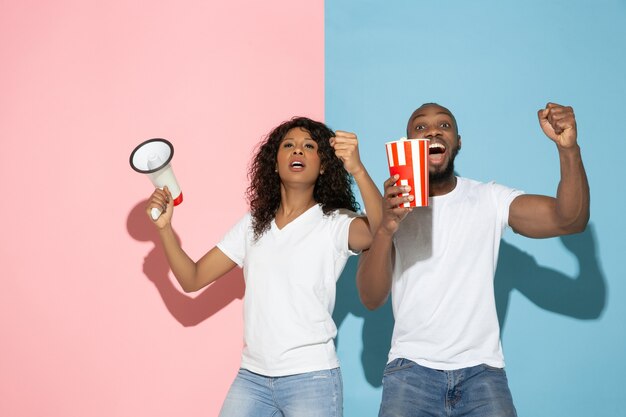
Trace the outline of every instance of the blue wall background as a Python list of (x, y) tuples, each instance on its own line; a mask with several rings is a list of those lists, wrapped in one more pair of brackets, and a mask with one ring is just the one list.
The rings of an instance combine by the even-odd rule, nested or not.
[[(624, 156), (626, 106), (626, 0), (572, 1), (398, 1), (330, 0), (326, 4), (326, 122), (335, 129), (351, 130), (359, 133), (362, 157), (380, 187), (387, 176), (383, 142), (403, 136), (408, 115), (423, 102), (436, 101), (448, 107), (456, 114), (464, 145), (456, 163), (458, 174), (484, 181), (492, 180), (533, 193), (554, 195), (560, 174), (555, 146), (541, 133), (535, 112), (549, 101), (573, 106), (577, 117), (580, 142), (592, 192), (591, 224), (585, 233), (561, 239), (530, 240), (508, 233), (503, 244), (495, 285), (509, 379), (519, 416), (626, 416), (626, 389), (622, 382), (626, 369), (626, 319), (624, 245), (626, 199), (622, 177)], [(359, 303), (354, 284), (355, 261), (351, 261), (340, 281), (335, 318), (339, 324), (338, 349), (344, 373), (346, 417), (376, 416), (381, 393), (380, 382), (393, 322), (390, 306), (368, 313)]]

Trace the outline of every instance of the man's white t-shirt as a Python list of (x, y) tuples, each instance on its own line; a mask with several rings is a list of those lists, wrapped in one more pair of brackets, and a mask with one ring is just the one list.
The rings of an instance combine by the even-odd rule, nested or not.
[(315, 205), (280, 230), (272, 220), (270, 229), (254, 242), (251, 214), (247, 214), (227, 233), (217, 247), (243, 269), (246, 289), (244, 300), (244, 344), (241, 367), (250, 371), (267, 376), (283, 376), (339, 367), (333, 340), (337, 332), (332, 316), (335, 301), (336, 283), (350, 255), (355, 255), (348, 248), (349, 227), (351, 222), (357, 215), (349, 210), (338, 210), (326, 216), (319, 205)]
[(483, 183), (458, 177), (455, 189), (446, 195), (431, 197), (428, 208), (416, 208), (404, 219), (394, 237), (395, 261), (392, 288), (392, 299), (395, 322), (389, 359), (405, 358), (432, 369), (449, 370), (474, 366), (482, 363), (496, 367), (504, 367), (495, 302), (493, 283), (501, 237), (508, 224), (509, 205), (522, 192), (493, 183)]

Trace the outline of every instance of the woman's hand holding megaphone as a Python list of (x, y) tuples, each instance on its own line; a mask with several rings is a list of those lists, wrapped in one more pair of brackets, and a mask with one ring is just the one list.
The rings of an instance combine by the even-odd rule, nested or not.
[[(146, 208), (146, 212), (151, 221), (153, 221), (157, 228), (162, 229), (170, 224), (173, 213), (173, 198), (167, 186), (162, 189), (156, 188), (148, 201), (148, 204)], [(157, 219), (154, 219), (153, 212), (155, 209), (161, 212)]]

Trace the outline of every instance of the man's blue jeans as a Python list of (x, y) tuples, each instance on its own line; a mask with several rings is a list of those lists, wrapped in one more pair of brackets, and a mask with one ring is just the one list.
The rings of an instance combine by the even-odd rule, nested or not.
[(268, 377), (250, 372), (241, 368), (232, 385), (223, 404), (219, 417), (341, 417), (343, 410), (343, 391), (341, 373), (339, 368), (280, 377)]
[(420, 417), (424, 416), (441, 417), (517, 417), (504, 369), (482, 365), (450, 371), (436, 370), (421, 366), (407, 359), (395, 359), (386, 366), (383, 378), (383, 393), (379, 417)]

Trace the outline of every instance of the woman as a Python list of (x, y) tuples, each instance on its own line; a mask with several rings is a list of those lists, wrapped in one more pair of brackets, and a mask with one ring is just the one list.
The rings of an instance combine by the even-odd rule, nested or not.
[[(260, 146), (251, 165), (249, 175), (251, 182), (247, 192), (250, 210), (226, 235), (221, 242), (196, 262), (192, 261), (179, 245), (171, 226), (173, 204), (169, 190), (155, 190), (146, 209), (149, 217), (151, 208), (165, 209), (156, 223), (171, 269), (185, 292), (197, 291), (222, 276), (237, 265), (243, 268), (246, 287), (244, 302), (244, 345), (241, 368), (223, 404), (220, 416), (323, 416), (342, 416), (342, 382), (333, 340), (337, 332), (332, 316), (335, 298), (335, 285), (349, 256), (368, 248), (381, 217), (381, 195), (360, 160), (356, 135), (344, 131), (335, 133), (323, 124), (300, 116), (275, 127)], [(354, 178), (365, 203), (368, 219), (356, 215), (357, 205), (351, 189), (350, 174)]]

